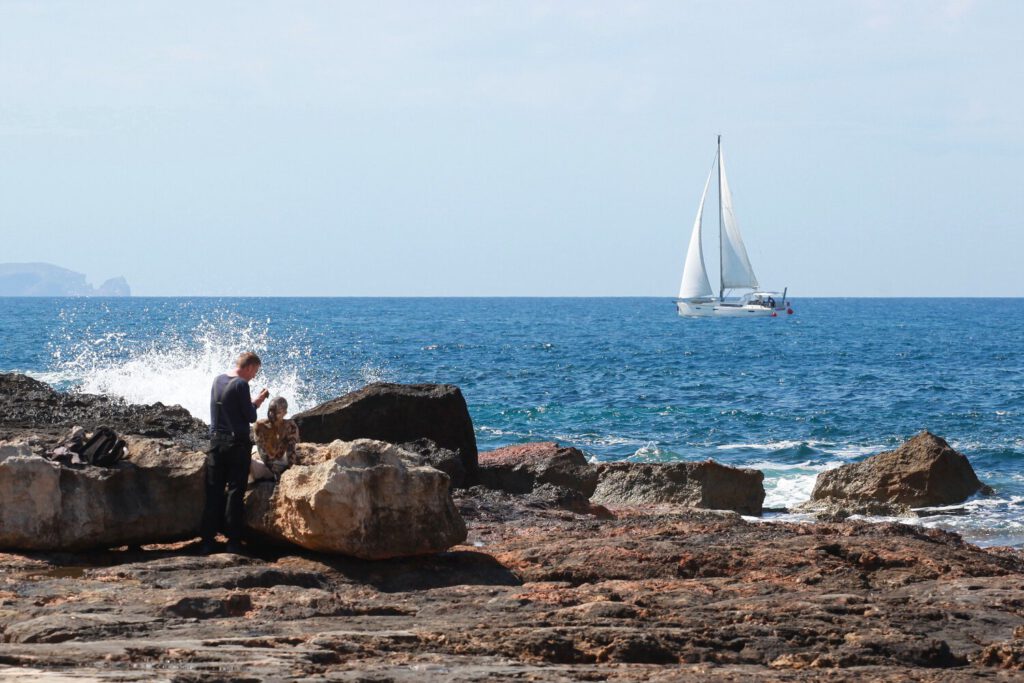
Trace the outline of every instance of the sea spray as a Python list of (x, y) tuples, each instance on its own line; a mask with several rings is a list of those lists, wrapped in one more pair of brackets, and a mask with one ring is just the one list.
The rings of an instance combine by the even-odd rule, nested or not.
[[(272, 340), (268, 329), (270, 321), (260, 322), (244, 319), (236, 314), (225, 313), (210, 319), (204, 318), (192, 329), (184, 334), (171, 327), (155, 338), (140, 342), (132, 339), (125, 333), (104, 333), (73, 339), (66, 336), (53, 344), (53, 370), (39, 375), (51, 383), (73, 387), (82, 392), (120, 397), (131, 403), (181, 405), (197, 418), (208, 421), (210, 388), (213, 377), (231, 368), (240, 352), (250, 350), (264, 357), (262, 372), (252, 381), (253, 390), (267, 386), (273, 396), (283, 396), (289, 403), (290, 413), (310, 408), (318, 402), (306, 363), (308, 350)], [(266, 411), (265, 403), (260, 412), (262, 417)]]

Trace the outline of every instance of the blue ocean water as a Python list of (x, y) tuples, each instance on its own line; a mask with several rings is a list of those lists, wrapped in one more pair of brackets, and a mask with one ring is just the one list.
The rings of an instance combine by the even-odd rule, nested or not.
[(264, 358), (264, 373), (254, 382), (288, 398), (294, 413), (372, 381), (453, 383), (463, 388), (483, 449), (532, 440), (554, 440), (580, 448), (597, 460), (715, 460), (765, 471), (768, 507), (785, 507), (807, 499), (817, 472), (894, 447), (923, 428), (938, 434), (969, 457), (980, 477), (997, 492), (922, 518), (918, 523), (954, 529), (981, 545), (1024, 545), (1024, 368), (1019, 350), (1024, 334), (1024, 299), (797, 299), (795, 315), (772, 319), (680, 319), (668, 298), (518, 299), (514, 298), (300, 299), (231, 298), (27, 299), (0, 299), (0, 371), (26, 372), (62, 388), (118, 395), (135, 402), (179, 403), (206, 420), (210, 377), (226, 368), (239, 350), (254, 348)]

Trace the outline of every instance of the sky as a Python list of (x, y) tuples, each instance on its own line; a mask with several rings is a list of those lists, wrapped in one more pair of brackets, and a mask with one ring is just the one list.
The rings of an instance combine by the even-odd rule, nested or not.
[(695, 209), (721, 133), (737, 218), (761, 286), (803, 296), (1024, 296), (1024, 191), (1024, 59), (1020, 54), (1024, 4), (1015, 0), (573, 1), (161, 2), (0, 0), (0, 262), (48, 262), (85, 273), (93, 284), (123, 274), (136, 295), (293, 296), (676, 296)]

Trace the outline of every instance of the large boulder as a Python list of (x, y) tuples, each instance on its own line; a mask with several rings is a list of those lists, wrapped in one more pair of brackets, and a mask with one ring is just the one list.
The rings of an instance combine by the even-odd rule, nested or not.
[(295, 415), (303, 442), (329, 443), (335, 440), (349, 441), (364, 438), (399, 444), (426, 438), (443, 448), (459, 452), (469, 484), (476, 478), (478, 454), (474, 430), (464, 397), (458, 387), (445, 384), (413, 384), (375, 383)]
[(514, 494), (527, 494), (544, 483), (578, 492), (588, 499), (594, 493), (598, 480), (598, 471), (596, 466), (590, 464), (583, 453), (575, 448), (562, 446), (553, 442), (541, 442), (508, 446), (479, 454), (479, 483), (484, 486)]
[(87, 465), (65, 466), (36, 455), (28, 442), (0, 442), (0, 549), (74, 551), (138, 544), (184, 540), (197, 536), (205, 497), (204, 486), (205, 456), (203, 452), (185, 450), (166, 441), (129, 437), (126, 460), (109, 469)]
[(991, 489), (980, 482), (966, 457), (952, 448), (941, 438), (927, 431), (922, 431), (897, 449), (872, 456), (862, 462), (850, 464), (819, 474), (811, 496), (811, 502), (825, 504), (851, 504), (855, 507), (872, 504), (911, 508), (961, 503), (976, 492), (990, 493)]
[(248, 527), (259, 534), (311, 550), (373, 560), (441, 552), (464, 541), (467, 535), (466, 527), (449, 494), (449, 478), (442, 471), (418, 464), (418, 457), (388, 443), (366, 439), (347, 442), (335, 441), (311, 453), (309, 444), (303, 444), (302, 461), (310, 463), (291, 466), (276, 485), (265, 483), (254, 486), (247, 496), (246, 513)]
[(733, 511), (746, 515), (760, 516), (765, 495), (762, 472), (758, 470), (734, 468), (709, 460), (702, 462), (659, 463), (634, 463), (622, 462), (601, 464), (598, 468), (598, 483), (591, 500), (602, 505), (613, 506), (666, 503), (687, 507)]

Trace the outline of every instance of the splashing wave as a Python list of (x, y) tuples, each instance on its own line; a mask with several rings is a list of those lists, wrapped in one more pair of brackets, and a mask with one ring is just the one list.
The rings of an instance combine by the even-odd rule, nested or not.
[[(50, 371), (37, 374), (41, 379), (55, 385), (71, 387), (81, 392), (116, 396), (132, 403), (160, 403), (181, 405), (197, 418), (207, 421), (209, 416), (209, 395), (212, 378), (232, 367), (235, 359), (242, 351), (253, 350), (264, 359), (263, 369), (252, 383), (254, 391), (265, 386), (270, 389), (272, 396), (285, 396), (292, 413), (309, 408), (318, 402), (305, 367), (310, 352), (288, 342), (280, 343), (270, 339), (269, 322), (258, 323), (233, 314), (224, 314), (218, 318), (204, 319), (191, 330), (184, 333), (171, 329), (149, 341), (135, 342), (122, 332), (73, 337), (68, 334), (52, 343), (53, 364)], [(265, 414), (266, 403), (260, 413)]]

